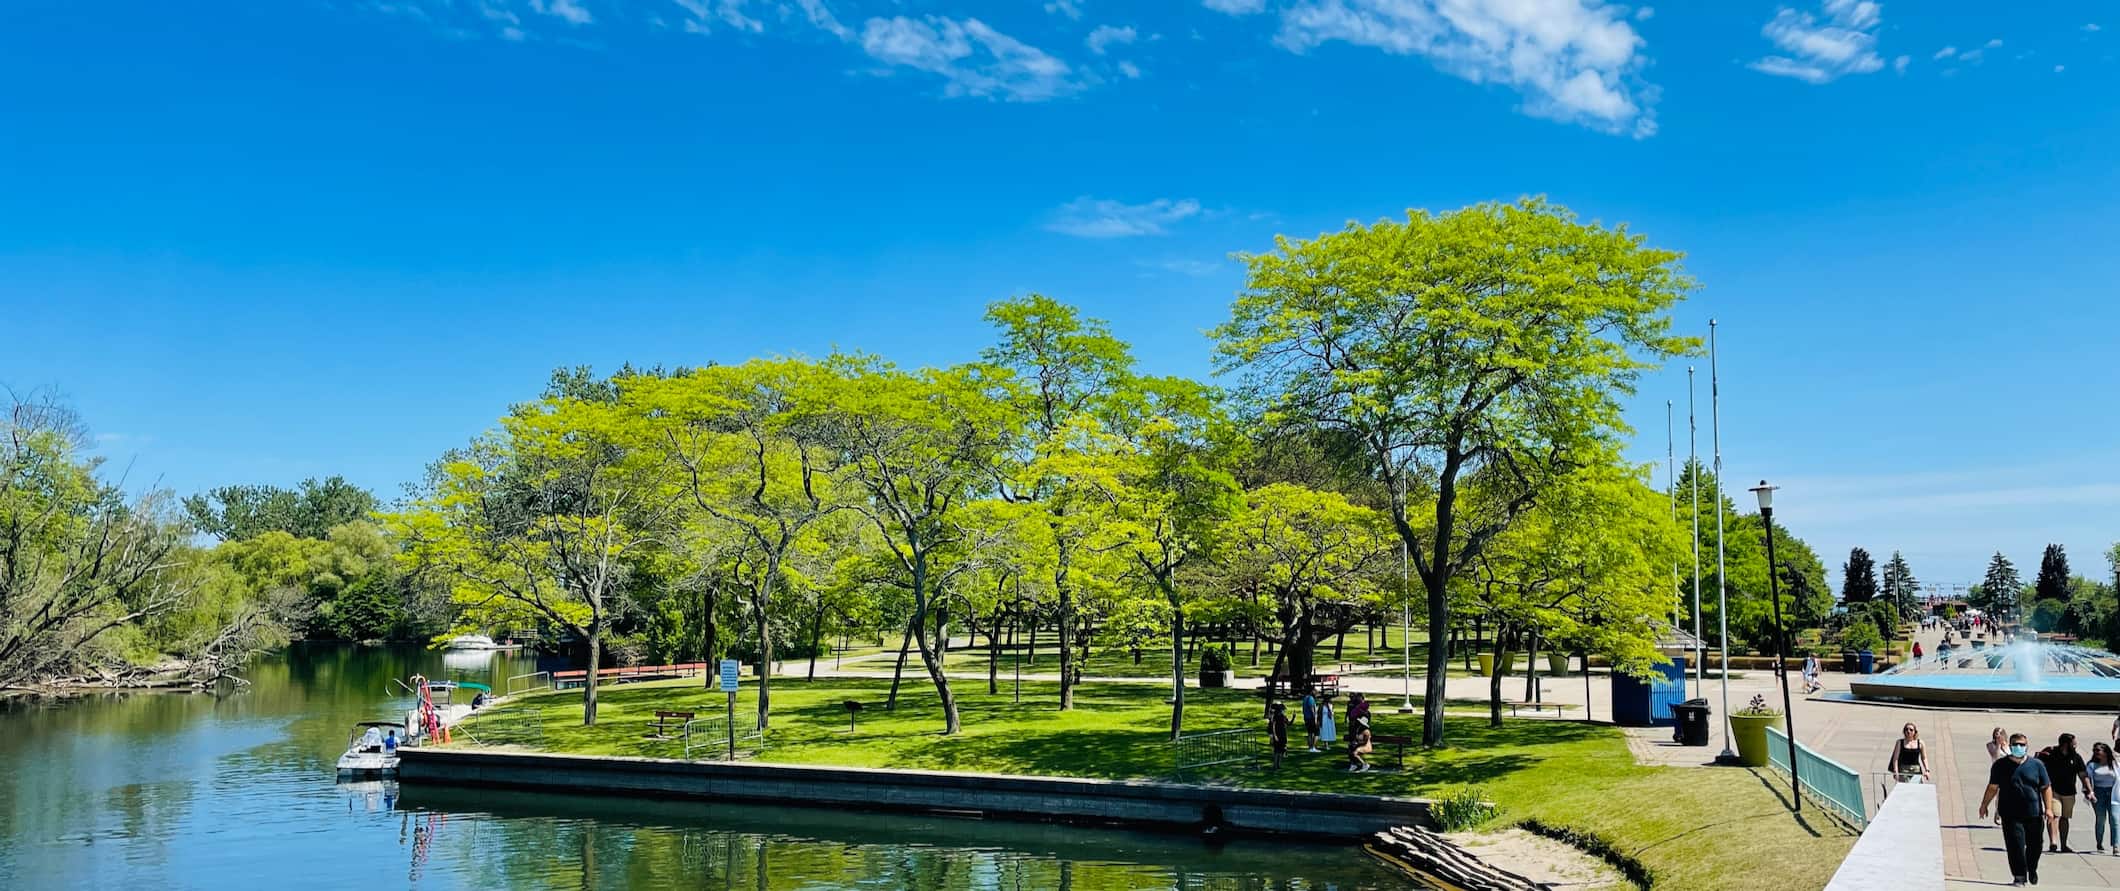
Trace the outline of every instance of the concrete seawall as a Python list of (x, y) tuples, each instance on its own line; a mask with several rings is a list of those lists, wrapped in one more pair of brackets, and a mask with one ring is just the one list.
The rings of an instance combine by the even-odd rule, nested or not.
[(827, 808), (919, 812), (1051, 822), (1067, 822), (1195, 831), (1211, 826), (1238, 833), (1350, 840), (1398, 825), (1433, 826), (1426, 800), (1307, 792), (1228, 789), (1165, 783), (945, 772), (484, 751), (443, 748), (407, 748), (400, 752), (399, 780), (407, 785), (428, 784), (667, 798), (740, 801)]

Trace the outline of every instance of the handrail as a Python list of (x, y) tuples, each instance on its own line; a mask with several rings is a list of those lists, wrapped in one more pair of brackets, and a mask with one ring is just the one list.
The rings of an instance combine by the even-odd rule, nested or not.
[[(1799, 742), (1794, 746), (1797, 762), (1796, 769), (1801, 771), (1803, 793), (1852, 822), (1859, 828), (1867, 823), (1867, 809), (1863, 795), (1863, 780), (1859, 773)], [(1767, 747), (1770, 765), (1786, 774), (1793, 774), (1788, 758), (1790, 749), (1787, 735), (1779, 728), (1770, 725), (1766, 730), (1768, 738)]]
[[(546, 670), (508, 677), (504, 682), (503, 692), (512, 695), (515, 691), (514, 682), (526, 678), (535, 678), (540, 677), (544, 678), (544, 686), (549, 688), (551, 684), (551, 673)], [(526, 691), (537, 685), (525, 685), (524, 690)]]

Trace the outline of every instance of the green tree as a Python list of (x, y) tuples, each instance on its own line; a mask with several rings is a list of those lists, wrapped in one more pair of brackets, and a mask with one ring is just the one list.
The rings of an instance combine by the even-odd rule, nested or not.
[[(984, 352), (983, 361), (997, 373), (988, 375), (1015, 416), (1008, 448), (1019, 468), (1039, 468), (1040, 458), (1056, 456), (1068, 448), (1067, 432), (1110, 418), (1115, 393), (1132, 377), (1133, 359), (1127, 344), (1111, 335), (1104, 321), (1082, 316), (1076, 308), (1041, 295), (1033, 294), (990, 305), (986, 319), (999, 330), (999, 341)], [(1072, 709), (1074, 680), (1073, 651), (1066, 643), (1075, 639), (1079, 582), (1072, 576), (1082, 540), (1095, 530), (1072, 513), (1075, 508), (1067, 478), (1028, 469), (1003, 480), (1003, 498), (1040, 504), (1045, 510), (1054, 549), (1051, 587), (1061, 648), (1060, 708)]]
[(322, 480), (304, 479), (295, 491), (267, 485), (243, 485), (225, 486), (183, 499), (183, 506), (196, 529), (226, 541), (249, 539), (270, 531), (281, 531), (299, 538), (323, 539), (333, 527), (371, 517), (381, 505), (373, 494), (335, 475)]
[(1370, 602), (1388, 594), (1394, 607), (1408, 595), (1398, 585), (1395, 540), (1382, 513), (1353, 503), (1340, 493), (1316, 490), (1289, 483), (1273, 483), (1245, 493), (1243, 509), (1224, 520), (1217, 534), (1216, 562), (1222, 566), (1224, 582), (1269, 604), (1278, 627), (1279, 651), (1271, 674), (1290, 679), (1291, 687), (1302, 688), (1311, 673), (1318, 642), (1352, 626)]
[(1971, 605), (1990, 614), (2007, 613), (2016, 609), (2023, 585), (2014, 565), (1998, 551), (1991, 559), (1981, 583), (1970, 593), (1969, 600)]
[(1903, 618), (1913, 616), (1919, 609), (1919, 584), (1901, 553), (1895, 550), (1883, 569), (1880, 593), (1896, 607)]
[(1848, 559), (1843, 566), (1843, 581), (1841, 589), (1841, 601), (1851, 607), (1868, 603), (1877, 597), (1878, 585), (1874, 562), (1866, 549), (1856, 547), (1851, 549)]
[(2064, 547), (2057, 543), (2050, 543), (2044, 549), (2039, 569), (2034, 582), (2034, 601), (2053, 600), (2066, 602), (2069, 595), (2069, 582), (2071, 575)]
[[(1248, 256), (1248, 286), (1216, 333), (1223, 370), (1243, 373), (1247, 387), (1261, 395), (1269, 428), (1339, 428), (1358, 436), (1387, 495), (1392, 526), (1407, 548), (1425, 589), (1429, 629), (1449, 629), (1452, 581), (1549, 488), (1626, 431), (1619, 405), (1641, 372), (1698, 344), (1670, 334), (1669, 310), (1693, 287), (1676, 252), (1653, 248), (1628, 230), (1588, 224), (1538, 198), (1512, 204), (1489, 203), (1441, 214), (1410, 213), (1406, 221), (1358, 225), (1305, 242), (1281, 238), (1274, 253)], [(1447, 653), (1429, 648), (1423, 742), (1441, 746)], [(1500, 495), (1467, 512), (1458, 492), (1466, 475), (1490, 471)]]

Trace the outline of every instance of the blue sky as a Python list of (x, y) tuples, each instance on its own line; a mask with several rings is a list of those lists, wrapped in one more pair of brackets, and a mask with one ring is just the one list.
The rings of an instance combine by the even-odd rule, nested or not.
[[(988, 301), (1036, 289), (1108, 318), (1154, 371), (1206, 374), (1207, 339), (1242, 280), (1228, 254), (1404, 212), (1536, 193), (1684, 252), (1703, 290), (1679, 315), (1692, 330), (1721, 319), (1725, 458), (1731, 480), (1776, 479), (1783, 517), (1836, 567), (1850, 545), (1905, 552), (1925, 581), (1972, 581), (1994, 549), (2029, 567), (2046, 541), (2065, 542), (2083, 573), (2120, 533), (2120, 374), (2113, 347), (2120, 197), (2120, 10), (2109, 4), (1727, 0), (1630, 6), (1589, 0), (1215, 0), (1147, 5), (1094, 0), (424, 0), (195, 4), (15, 0), (0, 9), (0, 382), (63, 392), (89, 419), (115, 463), (176, 490), (340, 473), (389, 495), (439, 452), (476, 434), (558, 365), (732, 361), (759, 354), (862, 348), (911, 364), (969, 360), (990, 337), (978, 315)], [(1686, 407), (1683, 367), (1648, 380), (1632, 409), (1641, 461), (1662, 458), (1664, 400)], [(1710, 448), (1702, 362), (1700, 450)]]

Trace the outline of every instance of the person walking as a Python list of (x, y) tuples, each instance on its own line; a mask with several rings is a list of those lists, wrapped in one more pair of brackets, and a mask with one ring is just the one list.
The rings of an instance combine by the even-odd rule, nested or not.
[(2113, 856), (2120, 856), (2120, 815), (2116, 815), (2114, 805), (2115, 784), (2120, 784), (2120, 762), (2116, 762), (2112, 747), (2107, 742), (2094, 743), (2091, 758), (2087, 764), (2085, 777), (2086, 793), (2092, 803), (2094, 819), (2094, 836), (2099, 852), (2107, 851), (2107, 840), (2111, 839)]
[(2076, 736), (2070, 733), (2061, 733), (2056, 745), (2041, 751), (2039, 758), (2046, 769), (2055, 792), (2057, 807), (2048, 813), (2054, 825), (2048, 848), (2049, 852), (2074, 853), (2068, 843), (2071, 821), (2086, 764), (2076, 746)]
[(1926, 758), (1926, 749), (1920, 740), (1918, 726), (1910, 722), (1904, 725), (1901, 738), (1894, 743), (1888, 758), (1888, 768), (1898, 782), (1929, 782), (1933, 779)]
[(1912, 647), (1912, 658), (1917, 661), (1923, 657), (1923, 649), (1919, 641), (1915, 641)]
[(2046, 814), (2050, 812), (2053, 795), (2053, 784), (2042, 761), (2029, 757), (2028, 739), (2023, 733), (2010, 735), (2008, 754), (1991, 765), (1989, 781), (1978, 809), (1978, 817), (1986, 819), (1993, 804), (2002, 826), (2004, 844), (2014, 885), (2036, 884)]
[(1301, 700), (1302, 718), (1304, 723), (1307, 741), (1307, 751), (1314, 753), (1319, 752), (1319, 709), (1318, 702), (1313, 692), (1306, 690)]
[(2008, 754), (2008, 748), (2007, 735), (2004, 729), (1996, 726), (1991, 733), (1991, 739), (1986, 745), (1986, 749), (1992, 761), (2001, 759)]
[[(1820, 667), (1816, 654), (1807, 654), (1802, 669), (1802, 676), (1805, 694), (1809, 695), (1823, 688), (1819, 681)], [(2120, 721), (2116, 721), (2116, 726), (2120, 726)]]

